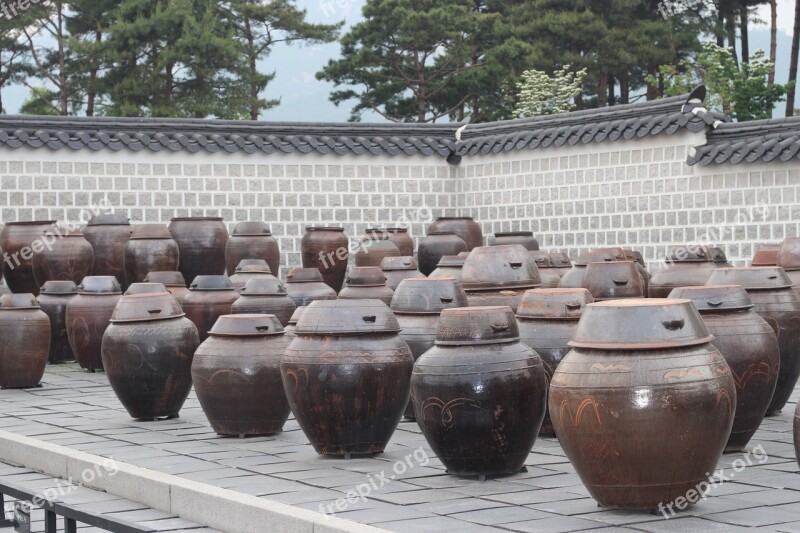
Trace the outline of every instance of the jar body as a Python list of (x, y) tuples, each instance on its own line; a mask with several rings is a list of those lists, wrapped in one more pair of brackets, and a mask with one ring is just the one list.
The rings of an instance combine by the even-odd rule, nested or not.
[(418, 251), (418, 263), (420, 272), (427, 277), (436, 269), (439, 262), (444, 255), (456, 255), (469, 249), (465, 241), (455, 234), (430, 234), (420, 241)]
[(125, 246), (124, 261), (125, 279), (126, 285), (143, 282), (148, 274), (155, 271), (177, 271), (179, 264), (179, 249), (177, 243), (172, 239), (130, 239)]
[(93, 248), (94, 256), (94, 261), (92, 269), (92, 276), (115, 276), (123, 290), (127, 288), (124, 267), (124, 255), (126, 245), (130, 238), (131, 230), (130, 225), (115, 224), (117, 225), (87, 225), (83, 231), (84, 236)]
[(239, 298), (239, 294), (234, 290), (190, 290), (183, 300), (182, 307), (187, 319), (192, 321), (197, 328), (200, 342), (205, 341), (208, 337), (208, 332), (220, 316), (231, 314), (233, 303)]
[(390, 306), (394, 293), (394, 291), (387, 286), (375, 286), (371, 287), (367, 286), (345, 286), (339, 294), (338, 298), (343, 300), (364, 299), (377, 299), (382, 301), (388, 306)]
[[(398, 321), (402, 329), (400, 333), (401, 337), (405, 340), (411, 350), (414, 361), (416, 361), (427, 351), (432, 348), (436, 339), (437, 327), (439, 316), (438, 314), (407, 314), (395, 312)], [(404, 412), (404, 417), (410, 419), (415, 419), (416, 417), (414, 412), (413, 399), (409, 399), (409, 401)]]
[(234, 234), (228, 239), (225, 250), (226, 271), (228, 275), (232, 275), (240, 261), (246, 259), (262, 259), (266, 261), (273, 275), (278, 276), (280, 264), (280, 250), (277, 240), (271, 235), (238, 235)]
[(186, 218), (173, 218), (168, 226), (172, 235), (179, 248), (180, 262), (179, 269), (183, 274), (187, 284), (191, 284), (197, 275), (224, 275), (226, 267), (225, 256), (226, 244), (228, 240), (228, 231), (221, 217), (188, 217)]
[(62, 363), (75, 360), (75, 356), (69, 343), (66, 325), (66, 310), (70, 300), (76, 296), (75, 294), (57, 295), (40, 294), (38, 298), (39, 304), (43, 312), (47, 314), (50, 320), (50, 346), (48, 359), (50, 363)]
[(50, 322), (48, 316), (39, 309), (10, 309), (0, 311), (0, 388), (31, 388), (36, 387), (43, 377), (48, 357), (50, 345)]
[(312, 302), (318, 300), (335, 300), (338, 298), (336, 292), (329, 286), (322, 282), (305, 282), (293, 283), (287, 282), (285, 286), (288, 295), (293, 301), (297, 307), (307, 306)]
[(44, 231), (54, 227), (54, 221), (35, 221), (31, 222), (14, 222), (6, 223), (0, 231), (0, 247), (11, 260), (3, 263), (5, 281), (12, 293), (30, 293), (38, 296), (40, 286), (36, 283), (33, 270), (33, 243), (41, 238)]
[(68, 339), (75, 358), (82, 368), (91, 372), (98, 370), (103, 370), (102, 349), (103, 336), (108, 326), (115, 307), (122, 294), (79, 294), (68, 302), (65, 316)]
[(231, 310), (232, 314), (268, 314), (275, 315), (284, 327), (288, 324), (289, 320), (297, 307), (287, 295), (254, 295), (248, 296), (242, 295), (232, 305)]
[(323, 276), (324, 282), (338, 293), (342, 287), (346, 273), (349, 254), (349, 240), (343, 231), (320, 229), (307, 230), (301, 241), (302, 267), (307, 268), (317, 268)]
[[(441, 217), (436, 219), (433, 223), (429, 225), (427, 232), (450, 232), (454, 233), (466, 243), (468, 252), (475, 248), (483, 246), (483, 236), (481, 226), (472, 217)], [(452, 253), (447, 255), (456, 255), (456, 253)]]
[(39, 288), (48, 281), (72, 281), (78, 286), (85, 276), (91, 275), (94, 261), (94, 253), (91, 245), (83, 236), (69, 236), (63, 237), (53, 236), (54, 241), (40, 253), (33, 256), (33, 266), (34, 278)]

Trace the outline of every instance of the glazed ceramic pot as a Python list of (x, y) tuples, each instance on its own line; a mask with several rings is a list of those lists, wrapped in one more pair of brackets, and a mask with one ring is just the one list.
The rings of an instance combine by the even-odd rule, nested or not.
[(560, 252), (549, 252), (550, 261), (552, 266), (555, 270), (558, 275), (562, 277), (568, 272), (572, 269), (572, 263), (569, 257), (566, 253)]
[(419, 271), (417, 261), (411, 256), (400, 256), (398, 257), (390, 257), (384, 258), (381, 262), (380, 267), (386, 278), (386, 285), (394, 291), (404, 279), (424, 277)]
[(793, 431), (794, 441), (795, 455), (799, 466), (800, 464), (800, 402), (795, 410), (794, 419)]
[(678, 245), (670, 248), (667, 254), (664, 267), (653, 274), (648, 287), (648, 295), (652, 298), (666, 298), (673, 289), (677, 287), (705, 285), (711, 274), (717, 267), (712, 261), (712, 256), (707, 247), (698, 245)]
[[(628, 248), (622, 248), (625, 255), (625, 260), (634, 262), (638, 271), (642, 278), (644, 286), (644, 291), (645, 297), (648, 293), (649, 285), (651, 275), (647, 269), (643, 256), (639, 251)], [(713, 252), (712, 257), (719, 257), (719, 255)], [(719, 249), (721, 253), (721, 249)]]
[(0, 388), (32, 388), (37, 386), (43, 377), (50, 347), (50, 322), (48, 316), (41, 309), (34, 296), (29, 293), (0, 295)]
[(724, 358), (710, 342), (714, 339), (690, 300), (627, 299), (588, 304), (569, 345), (573, 348), (563, 359), (554, 374), (550, 386), (549, 411), (561, 446), (591, 495), (604, 507), (612, 509), (654, 509), (675, 501), (708, 480), (709, 473), (714, 471), (730, 434), (737, 400), (734, 380)]
[(115, 276), (122, 287), (126, 288), (126, 283), (124, 267), (124, 257), (125, 247), (131, 235), (131, 229), (130, 222), (127, 216), (121, 214), (103, 213), (92, 217), (83, 230), (84, 237), (92, 246), (94, 253), (94, 261), (91, 276)]
[(296, 308), (294, 312), (290, 318), (288, 323), (284, 329), (288, 338), (293, 338), (296, 336), (295, 331), (296, 326), (307, 307), (305, 306), (301, 306)]
[(518, 244), (530, 251), (537, 251), (540, 249), (538, 240), (534, 237), (532, 232), (526, 231), (522, 231), (518, 232), (510, 232), (496, 233), (488, 238), (488, 246), (507, 245)]
[(426, 237), (420, 241), (418, 249), (418, 255), (419, 269), (422, 274), (428, 276), (436, 269), (439, 262), (444, 256), (451, 256), (468, 250), (467, 244), (459, 236), (452, 232), (429, 232)]
[(124, 259), (125, 279), (127, 284), (142, 282), (151, 271), (177, 271), (180, 262), (179, 249), (177, 244), (173, 239), (167, 226), (160, 224), (140, 224), (134, 226), (129, 240), (125, 246)]
[(189, 288), (189, 292), (185, 297), (182, 306), (187, 318), (191, 320), (197, 328), (200, 341), (204, 341), (208, 336), (208, 332), (220, 316), (231, 314), (233, 303), (239, 298), (239, 294), (235, 289), (229, 278), (223, 275), (202, 275), (195, 278)]
[(137, 294), (154, 293), (168, 292), (164, 284), (156, 282), (143, 282), (139, 283), (131, 284), (123, 294), (125, 296)]
[(35, 282), (41, 287), (48, 281), (71, 281), (79, 285), (85, 277), (91, 274), (94, 260), (93, 248), (80, 231), (62, 227), (56, 227), (45, 230), (41, 238), (48, 246), (33, 257), (32, 264)]
[(612, 262), (592, 262), (588, 264), (581, 285), (591, 293), (595, 301), (630, 298), (643, 298), (646, 294), (643, 280), (637, 269), (636, 263), (629, 261), (616, 261)]
[(557, 269), (552, 266), (549, 254), (547, 252), (539, 251), (529, 251), (528, 254), (530, 259), (534, 260), (540, 275), (541, 283), (540, 288), (557, 288), (561, 278), (557, 272)]
[(580, 255), (573, 265), (567, 272), (563, 274), (559, 283), (559, 288), (583, 288), (583, 280), (588, 264), (594, 262), (606, 262), (625, 261), (625, 255), (621, 248), (620, 248), (594, 250)]
[(774, 393), (779, 372), (780, 354), (777, 337), (769, 324), (753, 310), (753, 305), (746, 291), (738, 285), (677, 288), (672, 291), (670, 298), (688, 299), (693, 301), (714, 339), (713, 344), (720, 352), (730, 367), (736, 385), (737, 401), (733, 426), (725, 451), (729, 452), (742, 451), (760, 426)]
[(275, 277), (268, 279), (255, 279), (248, 281), (245, 287), (240, 292), (240, 297), (232, 304), (232, 314), (263, 314), (276, 316), (282, 326), (287, 325), (296, 308), (295, 304), (287, 294), (283, 284)]
[(192, 378), (199, 401), (214, 431), (221, 435), (236, 435), (240, 436), (267, 435), (280, 432), (290, 413), (289, 405), (284, 392), (280, 366), (281, 358), (291, 339), (287, 337), (279, 321), (274, 315), (253, 314), (222, 315), (209, 332), (209, 336), (196, 351), (192, 365)]
[(386, 285), (386, 276), (380, 268), (376, 267), (353, 267), (346, 280), (345, 286), (339, 294), (339, 299), (349, 300), (376, 299), (380, 300), (388, 306), (391, 303), (394, 291)]
[(66, 319), (67, 336), (75, 358), (82, 368), (90, 372), (103, 369), (102, 352), (101, 352), (103, 336), (109, 324), (115, 307), (122, 296), (122, 290), (115, 276), (87, 276), (78, 288), (78, 294), (68, 302), (65, 315)]
[(460, 281), (462, 273), (463, 266), (466, 259), (455, 255), (450, 255), (446, 256), (443, 256), (439, 261), (435, 270), (431, 272), (429, 277), (451, 277)]
[(181, 260), (178, 268), (190, 284), (197, 275), (225, 275), (226, 262), (225, 253), (229, 235), (222, 217), (177, 217), (171, 219), (169, 226), (171, 234), (178, 246)]
[(388, 232), (390, 241), (400, 250), (400, 256), (414, 256), (414, 243), (408, 232), (408, 228), (387, 228), (383, 231)]
[(791, 237), (785, 239), (779, 252), (776, 261), (778, 266), (782, 268), (795, 285), (794, 290), (800, 293), (800, 238)]
[(287, 274), (285, 287), (288, 295), (293, 301), (297, 307), (308, 306), (312, 301), (321, 300), (337, 300), (337, 293), (328, 285), (323, 280), (321, 273), (315, 268), (294, 268)]
[(78, 294), (78, 289), (75, 283), (71, 281), (48, 281), (41, 287), (38, 302), (43, 312), (47, 314), (50, 320), (50, 345), (48, 361), (53, 364), (75, 361), (75, 357), (69, 343), (66, 325), (66, 311), (68, 303)]
[(131, 417), (136, 419), (151, 420), (177, 417), (192, 387), (191, 367), (193, 355), (199, 344), (198, 332), (193, 323), (185, 317), (183, 311), (175, 298), (166, 292), (129, 294), (122, 297), (115, 308), (102, 342), (102, 358), (107, 377), (116, 395)]
[(419, 427), (435, 454), (453, 475), (501, 475), (519, 472), (531, 451), (545, 414), (546, 396), (545, 374), (540, 358), (531, 348), (520, 342), (516, 319), (510, 307), (472, 307), (443, 310), (439, 320), (435, 345), (421, 356), (414, 367), (412, 378), (412, 397)]
[(719, 247), (708, 247), (709, 254), (711, 255), (711, 259), (714, 264), (719, 268), (723, 268), (732, 267), (733, 265), (728, 262), (727, 256), (723, 248)]
[(346, 456), (382, 452), (397, 427), (409, 398), (413, 357), (407, 344), (399, 335), (400, 325), (388, 307), (378, 300), (313, 301), (304, 312), (296, 327), (296, 336), (283, 354), (281, 369), (284, 387), (291, 409), (301, 428), (319, 454)]
[(267, 263), (263, 260), (259, 259), (245, 259), (240, 262), (233, 273), (229, 277), (235, 289), (239, 292), (251, 279), (278, 279), (272, 275), (271, 270)]
[(280, 248), (269, 227), (263, 222), (250, 221), (238, 223), (233, 230), (227, 242), (225, 250), (226, 272), (229, 275), (233, 274), (240, 261), (247, 259), (262, 259), (266, 261), (274, 275), (279, 276), (280, 256)]
[(378, 229), (368, 229), (359, 246), (355, 256), (355, 266), (373, 266), (378, 267), (384, 258), (389, 257), (399, 257), (401, 254), (399, 249), (390, 239), (390, 234), (384, 230)]
[(758, 245), (751, 261), (751, 266), (777, 266), (777, 259), (782, 247), (782, 243), (763, 243)]
[(726, 268), (715, 270), (708, 281), (708, 285), (738, 285), (744, 288), (755, 306), (754, 310), (766, 320), (776, 333), (780, 351), (780, 367), (775, 392), (768, 408), (766, 416), (772, 416), (778, 414), (788, 401), (800, 376), (800, 295), (792, 289), (793, 282), (780, 267), (748, 267), (746, 268)]
[(622, 248), (625, 255), (626, 260), (634, 261), (643, 267), (646, 267), (646, 263), (644, 259), (643, 255), (640, 251), (629, 248)]
[(427, 229), (427, 234), (445, 232), (455, 233), (459, 237), (467, 244), (467, 251), (483, 246), (483, 236), (481, 226), (471, 217), (438, 217)]
[(144, 282), (155, 283), (162, 283), (178, 302), (181, 306), (185, 297), (189, 291), (186, 285), (185, 279), (180, 271), (152, 271), (145, 277)]
[[(570, 350), (568, 343), (572, 340), (583, 312), (587, 304), (594, 302), (591, 294), (585, 289), (533, 289), (526, 292), (518, 308), (517, 312), (520, 340), (537, 352), (543, 363), (548, 387), (554, 373), (563, 358)], [(552, 424), (548, 411), (545, 416), (540, 433), (544, 436), (554, 436)]]
[[(425, 352), (433, 346), (435, 341), (439, 316), (444, 309), (467, 307), (467, 298), (459, 282), (452, 278), (410, 278), (402, 281), (395, 292), (390, 307), (396, 316), (401, 328), (400, 334), (409, 346), (415, 361)], [(410, 400), (403, 414), (407, 419), (415, 419), (413, 404)]]
[(498, 306), (509, 306), (515, 311), (523, 295), (526, 290), (540, 286), (541, 280), (535, 261), (531, 259), (527, 250), (520, 245), (500, 245), (489, 247), (480, 247), (472, 250), (464, 263), (461, 281), (471, 307)]
[(40, 286), (35, 282), (33, 270), (33, 257), (44, 249), (42, 238), (44, 231), (54, 227), (55, 221), (13, 222), (6, 223), (0, 231), (0, 245), (8, 259), (5, 260), (3, 265), (6, 284), (13, 293), (31, 293), (38, 296)]
[(307, 227), (301, 242), (302, 267), (307, 268), (316, 268), (321, 272), (324, 282), (334, 289), (337, 293), (341, 290), (347, 270), (349, 254), (349, 240), (342, 227)]

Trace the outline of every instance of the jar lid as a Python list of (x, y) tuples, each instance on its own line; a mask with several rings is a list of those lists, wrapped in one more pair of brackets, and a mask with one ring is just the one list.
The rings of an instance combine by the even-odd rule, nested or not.
[(473, 217), (463, 216), (441, 216), (436, 218), (436, 220), (474, 220), (474, 218)]
[(323, 278), (321, 272), (316, 268), (303, 268), (297, 267), (290, 270), (286, 277), (287, 283), (300, 283), (323, 282)]
[(436, 267), (463, 267), (466, 258), (452, 255), (446, 255), (441, 257)]
[(15, 293), (13, 294), (3, 294), (0, 298), (0, 310), (23, 310), (40, 309), (40, 306), (35, 296), (30, 293)]
[(55, 225), (57, 221), (53, 220), (41, 220), (37, 221), (24, 221), (6, 222), (5, 225), (8, 226), (28, 226), (51, 225)]
[(161, 283), (167, 287), (186, 287), (185, 279), (182, 273), (178, 271), (153, 271), (148, 273), (144, 280), (146, 282)]
[(668, 263), (695, 262), (712, 262), (711, 254), (706, 246), (694, 244), (683, 244), (681, 245), (672, 246), (667, 250), (666, 261)]
[(267, 277), (260, 277), (251, 279), (246, 282), (245, 287), (240, 290), (241, 296), (285, 296), (287, 293), (285, 288), (278, 278), (272, 276)]
[(169, 293), (164, 284), (157, 282), (144, 282), (140, 283), (132, 283), (124, 293), (126, 295), (156, 293)]
[(235, 290), (231, 281), (227, 276), (221, 275), (197, 275), (189, 287), (190, 290), (197, 291), (208, 291)]
[(572, 262), (567, 254), (563, 252), (551, 252), (549, 253), (551, 265), (556, 268), (568, 268), (572, 266)]
[(57, 295), (70, 295), (78, 293), (78, 286), (72, 281), (46, 281), (40, 290), (40, 294)]
[(547, 252), (539, 251), (529, 251), (528, 253), (529, 257), (533, 259), (539, 269), (546, 268), (553, 268), (551, 262), (550, 256)]
[(245, 221), (237, 224), (232, 231), (232, 236), (271, 236), (272, 234), (270, 227), (263, 222), (255, 221)]
[(533, 237), (533, 232), (529, 231), (516, 231), (512, 232), (497, 232), (493, 234), (495, 238), (502, 237)]
[(112, 276), (88, 276), (83, 279), (81, 284), (78, 287), (78, 294), (122, 294), (122, 289), (116, 277)]
[(209, 331), (209, 336), (220, 337), (260, 337), (282, 335), (286, 333), (280, 322), (275, 315), (269, 314), (230, 314), (220, 316)]
[(255, 272), (262, 273), (267, 273), (271, 274), (271, 270), (265, 259), (243, 259), (238, 264), (235, 270), (235, 273)]
[(465, 307), (469, 305), (466, 294), (458, 281), (453, 278), (432, 278), (419, 277), (403, 279), (395, 290), (390, 307), (395, 313), (410, 314), (439, 314), (445, 309), (452, 308)]
[(597, 249), (581, 254), (575, 262), (574, 266), (586, 266), (590, 263), (595, 262), (606, 262), (625, 261), (625, 255), (621, 248), (604, 248), (602, 249)]
[(111, 323), (144, 322), (164, 320), (183, 317), (184, 313), (178, 301), (168, 292), (148, 292), (143, 293), (135, 293), (124, 295), (117, 303), (112, 314)]
[(392, 227), (394, 228), (387, 228), (384, 230), (390, 233), (408, 233), (408, 228), (396, 227)]
[(645, 296), (643, 280), (635, 262), (626, 260), (607, 262), (591, 262), (586, 266), (586, 270), (582, 280), (582, 287), (590, 290), (594, 299), (598, 301), (611, 299), (630, 298), (640, 298)]
[(711, 274), (706, 283), (709, 285), (738, 285), (747, 290), (764, 290), (783, 289), (793, 287), (794, 284), (783, 269), (779, 267), (774, 267), (766, 266), (764, 267), (736, 267), (715, 269)]
[(353, 267), (345, 281), (345, 286), (362, 287), (369, 287), (384, 286), (386, 283), (386, 277), (383, 271), (378, 267)]
[(595, 300), (587, 289), (567, 288), (552, 288), (550, 289), (533, 289), (525, 292), (518, 306), (517, 317), (522, 318), (557, 320), (568, 320), (575, 321), (579, 320), (588, 304)]
[(125, 215), (111, 212), (109, 213), (100, 213), (94, 216), (87, 222), (87, 226), (112, 225), (130, 225), (130, 219)]
[(476, 345), (518, 342), (519, 334), (518, 324), (510, 306), (494, 306), (492, 307), (468, 307), (442, 310), (438, 324), (435, 345)]
[(73, 237), (83, 237), (83, 234), (80, 228), (75, 227), (63, 226), (56, 226), (44, 229), (41, 235), (48, 236), (52, 236), (64, 238)]
[(292, 325), (295, 326), (304, 313), (308, 306), (300, 306), (295, 309), (288, 322), (288, 325)]
[(132, 226), (131, 238), (132, 240), (143, 239), (171, 239), (172, 237), (170, 230), (165, 224), (137, 224)]
[(215, 216), (189, 216), (185, 217), (174, 217), (170, 219), (170, 222), (199, 221), (223, 221), (223, 217)]
[(701, 314), (710, 312), (740, 310), (752, 309), (754, 306), (746, 290), (738, 285), (708, 285), (704, 286), (680, 287), (673, 289), (668, 296), (672, 299), (688, 299), (692, 301)]
[(626, 259), (632, 261), (637, 262), (643, 266), (646, 266), (642, 253), (638, 250), (635, 250), (631, 248), (622, 248)]
[(728, 261), (725, 251), (721, 247), (716, 246), (712, 247), (708, 247), (708, 251), (710, 255), (712, 262), (717, 263), (727, 263)]
[(351, 300), (319, 300), (311, 302), (300, 318), (296, 327), (296, 333), (301, 334), (334, 335), (353, 334), (396, 333), (401, 329), (395, 316), (386, 304), (380, 300), (372, 299), (355, 299)]
[(531, 261), (527, 250), (520, 244), (474, 248), (466, 259), (462, 271), (462, 284), (465, 290), (481, 290), (501, 288), (532, 288), (541, 285), (541, 279), (535, 262)]
[(307, 232), (321, 231), (344, 232), (344, 227), (320, 226), (309, 226), (305, 228)]
[(615, 350), (644, 349), (668, 349), (700, 345), (710, 342), (715, 338), (709, 332), (699, 313), (690, 300), (681, 299), (636, 298), (621, 300), (612, 300), (588, 304), (568, 346), (583, 348)]
[(764, 248), (756, 251), (751, 261), (751, 266), (777, 266), (777, 260), (780, 250), (779, 248)]
[(380, 268), (384, 271), (413, 271), (418, 269), (418, 264), (416, 260), (413, 256), (397, 256), (393, 257), (384, 257), (381, 261)]
[(794, 237), (785, 238), (777, 257), (777, 265), (787, 270), (800, 270), (800, 238)]

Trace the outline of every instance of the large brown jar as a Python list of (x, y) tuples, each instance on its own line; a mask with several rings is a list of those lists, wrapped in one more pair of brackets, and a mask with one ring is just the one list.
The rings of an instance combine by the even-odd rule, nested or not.
[(501, 475), (519, 472), (531, 451), (545, 414), (546, 384), (542, 362), (534, 350), (519, 341), (517, 322), (510, 307), (480, 307), (443, 310), (440, 317), (435, 345), (423, 354), (414, 366), (412, 378), (412, 396), (418, 423), (424, 436), (436, 455), (453, 475)]
[(722, 247), (714, 247), (708, 247), (708, 250), (711, 257), (713, 263), (719, 268), (726, 268), (734, 266), (728, 262), (727, 256), (725, 252)]
[[(415, 360), (432, 347), (435, 341), (439, 316), (444, 309), (464, 307), (468, 306), (467, 298), (459, 282), (452, 278), (410, 278), (401, 282), (393, 298), (390, 306), (401, 327), (400, 335), (407, 343)], [(415, 419), (413, 404), (410, 400), (403, 414), (407, 419)]]
[(300, 426), (317, 452), (326, 455), (349, 455), (381, 453), (397, 427), (409, 398), (413, 357), (407, 344), (399, 335), (400, 325), (388, 307), (378, 300), (339, 300), (335, 301), (315, 301), (306, 309), (296, 327), (296, 336), (284, 353), (281, 364), (284, 388), (292, 411)]
[(328, 285), (323, 280), (321, 273), (315, 268), (294, 268), (286, 275), (286, 283), (285, 287), (288, 295), (293, 301), (297, 307), (308, 306), (312, 301), (321, 300), (337, 300), (337, 293)]
[(238, 223), (233, 230), (225, 248), (226, 274), (232, 275), (240, 261), (247, 259), (262, 259), (266, 261), (274, 275), (279, 275), (280, 257), (280, 250), (278, 242), (273, 236), (269, 226), (262, 222), (249, 221)]
[(566, 253), (562, 252), (549, 252), (550, 261), (557, 274), (562, 277), (568, 272), (572, 269), (572, 263), (569, 257)]
[(435, 270), (430, 273), (429, 277), (451, 277), (461, 281), (463, 266), (467, 258), (456, 255), (448, 255), (441, 258)]
[(399, 257), (401, 254), (399, 249), (390, 239), (390, 234), (384, 230), (378, 229), (368, 229), (359, 246), (355, 256), (355, 266), (380, 266), (382, 260), (387, 257)]
[(296, 308), (294, 312), (290, 318), (288, 324), (284, 327), (287, 337), (292, 338), (296, 337), (295, 329), (298, 322), (301, 317), (304, 313), (307, 307), (305, 306), (301, 306)]
[(386, 276), (380, 268), (376, 267), (353, 267), (346, 280), (345, 286), (339, 294), (339, 299), (349, 300), (376, 299), (380, 300), (388, 306), (391, 303), (394, 291), (386, 285)]
[(751, 261), (751, 266), (777, 266), (777, 259), (782, 247), (782, 243), (763, 243), (757, 245), (754, 255)]
[(294, 302), (289, 298), (283, 285), (278, 279), (274, 277), (270, 279), (251, 279), (240, 292), (240, 297), (232, 304), (232, 314), (263, 314), (276, 316), (282, 326), (288, 325), (289, 320), (296, 309)]
[(533, 232), (525, 231), (521, 231), (517, 232), (508, 232), (496, 233), (488, 238), (487, 246), (492, 246), (518, 244), (530, 251), (538, 251), (540, 247), (538, 240), (533, 236)]
[(132, 418), (147, 420), (177, 417), (192, 387), (191, 370), (193, 355), (199, 344), (197, 330), (190, 320), (186, 319), (179, 303), (167, 292), (130, 294), (121, 298), (113, 312), (111, 323), (106, 330), (102, 342), (102, 360), (109, 382), (118, 398)]
[(126, 284), (142, 282), (151, 271), (177, 271), (180, 261), (179, 249), (166, 225), (162, 224), (140, 224), (134, 226), (129, 241), (125, 244), (124, 263)]
[(742, 451), (760, 426), (775, 390), (780, 362), (780, 355), (777, 337), (769, 324), (753, 310), (753, 305), (746, 291), (738, 285), (677, 288), (673, 290), (669, 298), (691, 299), (702, 316), (709, 331), (714, 337), (713, 345), (721, 352), (731, 370), (736, 385), (737, 401), (733, 426), (725, 451), (729, 452)]
[(454, 233), (458, 236), (466, 243), (468, 251), (484, 246), (481, 226), (471, 217), (438, 217), (427, 229), (427, 234), (443, 232), (450, 232)]
[(55, 221), (13, 222), (7, 222), (0, 232), (0, 246), (7, 257), (3, 265), (6, 284), (13, 293), (31, 293), (38, 296), (40, 286), (35, 282), (33, 270), (33, 257), (44, 249), (42, 238), (44, 231), (54, 227)]
[(269, 266), (264, 260), (258, 259), (245, 259), (240, 262), (233, 273), (229, 277), (235, 289), (239, 292), (251, 279), (277, 279), (272, 274)]
[[(570, 350), (568, 343), (572, 340), (583, 312), (587, 304), (594, 301), (590, 293), (585, 289), (557, 289), (534, 289), (526, 292), (517, 310), (520, 340), (534, 350), (542, 359), (548, 387), (554, 373), (563, 358)], [(544, 436), (554, 436), (549, 410), (545, 415), (540, 434)]]
[(152, 271), (145, 277), (144, 282), (153, 283), (162, 283), (178, 302), (181, 306), (185, 297), (189, 291), (186, 285), (185, 279), (180, 271)]
[(197, 327), (200, 341), (204, 341), (208, 336), (208, 332), (220, 316), (231, 314), (233, 303), (239, 298), (239, 294), (235, 289), (229, 278), (223, 275), (202, 275), (196, 277), (189, 287), (190, 291), (185, 297), (182, 307), (187, 316)]
[(535, 263), (539, 272), (541, 281), (541, 288), (557, 288), (561, 278), (557, 272), (557, 269), (552, 266), (549, 254), (547, 252), (539, 251), (529, 251), (528, 255)]
[(48, 244), (43, 251), (33, 257), (32, 263), (35, 281), (40, 287), (48, 281), (72, 281), (76, 284), (80, 284), (85, 277), (91, 274), (94, 260), (94, 253), (91, 245), (79, 230), (62, 227), (56, 227), (45, 230), (42, 236), (43, 241)]
[(711, 274), (717, 267), (712, 261), (711, 254), (705, 246), (695, 245), (679, 245), (669, 249), (664, 266), (652, 275), (648, 289), (648, 295), (652, 298), (666, 298), (673, 289), (677, 287), (705, 285)]
[(180, 253), (180, 259), (179, 269), (190, 284), (197, 275), (221, 275), (225, 274), (226, 263), (225, 252), (228, 239), (228, 232), (222, 217), (177, 217), (171, 219), (169, 226), (173, 238), (178, 245)]
[(617, 261), (613, 262), (592, 262), (588, 264), (581, 285), (591, 293), (595, 301), (630, 298), (642, 298), (646, 296), (644, 282), (636, 267), (636, 263), (629, 261)]
[(43, 377), (47, 361), (50, 344), (50, 322), (48, 317), (41, 309), (34, 296), (28, 293), (0, 295), (0, 388), (35, 388)]
[(397, 290), (396, 289), (402, 280), (410, 278), (424, 277), (419, 271), (417, 261), (411, 256), (401, 256), (399, 257), (387, 257), (382, 260), (380, 266), (386, 277), (386, 285), (393, 290)]
[(509, 306), (516, 312), (518, 304), (526, 290), (540, 286), (541, 280), (535, 261), (531, 259), (527, 250), (520, 245), (502, 245), (500, 246), (474, 248), (466, 260), (462, 272), (461, 282), (471, 307), (494, 306)]
[(776, 261), (778, 266), (784, 269), (787, 275), (795, 285), (794, 290), (800, 293), (800, 238), (790, 237), (785, 239), (779, 252)]
[(347, 270), (349, 254), (349, 240), (342, 227), (307, 227), (301, 242), (302, 267), (307, 268), (316, 268), (321, 272), (324, 282), (334, 289), (337, 293), (341, 290)]
[(601, 506), (613, 509), (654, 509), (672, 502), (708, 480), (709, 473), (714, 471), (730, 434), (737, 399), (734, 381), (727, 364), (717, 349), (710, 343), (713, 339), (690, 300), (628, 299), (588, 304), (570, 345), (573, 349), (566, 355), (555, 372), (550, 386), (549, 409), (555, 432), (564, 451), (591, 495)]
[(106, 213), (96, 215), (89, 220), (83, 231), (84, 237), (92, 246), (94, 253), (94, 261), (91, 276), (115, 276), (122, 287), (126, 288), (126, 283), (124, 267), (124, 257), (125, 247), (131, 235), (131, 228), (129, 218), (123, 214)]
[(400, 256), (414, 256), (414, 244), (413, 240), (408, 233), (408, 228), (388, 228), (384, 230), (389, 234), (390, 241), (400, 250)]
[(583, 280), (588, 264), (594, 262), (608, 262), (625, 261), (625, 255), (621, 248), (607, 248), (605, 249), (597, 249), (581, 254), (573, 264), (572, 268), (563, 274), (559, 283), (559, 288), (583, 288)]
[(92, 372), (103, 369), (101, 350), (103, 335), (108, 326), (115, 307), (122, 295), (121, 287), (114, 276), (87, 276), (78, 288), (78, 294), (68, 302), (65, 316), (68, 339), (75, 358), (82, 368)]
[(429, 231), (426, 237), (419, 242), (418, 253), (419, 270), (423, 275), (430, 276), (444, 256), (453, 256), (463, 252), (468, 251), (468, 246), (460, 237), (453, 232), (433, 232)]
[(780, 350), (780, 367), (775, 392), (767, 410), (766, 417), (778, 414), (788, 401), (800, 376), (800, 295), (794, 291), (792, 282), (781, 268), (777, 267), (720, 268), (713, 272), (708, 280), (708, 285), (738, 285), (744, 288), (755, 306), (754, 310), (766, 320), (774, 330), (777, 336)]
[(195, 353), (192, 369), (192, 378), (199, 401), (214, 431), (221, 435), (249, 436), (274, 434), (281, 431), (291, 411), (284, 392), (280, 366), (281, 358), (291, 339), (285, 333), (279, 321), (274, 315), (252, 314), (238, 314), (221, 316), (210, 331), (208, 339), (202, 343)]
[(66, 311), (68, 303), (78, 294), (78, 289), (75, 283), (71, 281), (49, 281), (42, 286), (37, 300), (41, 308), (49, 317), (51, 326), (50, 335), (51, 339), (48, 360), (52, 364), (74, 361), (75, 357), (69, 343), (66, 325)]

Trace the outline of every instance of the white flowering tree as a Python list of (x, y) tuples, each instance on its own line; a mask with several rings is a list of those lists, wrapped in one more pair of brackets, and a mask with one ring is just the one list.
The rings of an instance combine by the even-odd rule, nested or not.
[(587, 73), (587, 68), (576, 72), (571, 72), (571, 65), (564, 65), (561, 70), (557, 70), (551, 76), (545, 72), (533, 69), (523, 72), (521, 81), (517, 85), (519, 93), (519, 101), (515, 110), (515, 115), (520, 118), (567, 112), (575, 108), (574, 99), (580, 94), (583, 81)]

